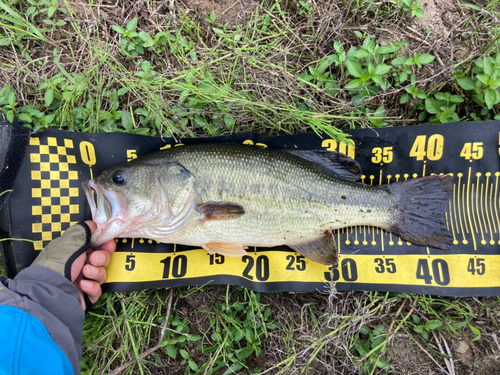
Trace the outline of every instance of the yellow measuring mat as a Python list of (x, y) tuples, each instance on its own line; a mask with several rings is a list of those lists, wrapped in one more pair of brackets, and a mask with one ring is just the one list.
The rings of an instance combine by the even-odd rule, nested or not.
[[(125, 134), (86, 134), (49, 130), (31, 135), (23, 133), (27, 141), (24, 147), (10, 147), (0, 161), (22, 160), (14, 178), (2, 182), (1, 188), (14, 190), (8, 197), (0, 197), (0, 226), (7, 236), (32, 239), (36, 243), (18, 242), (1, 242), (7, 273), (11, 277), (31, 263), (40, 248), (58, 236), (71, 225), (92, 217), (80, 184), (108, 169), (143, 155), (162, 149), (200, 142), (234, 142), (269, 148), (340, 151), (356, 159), (364, 169), (359, 183), (371, 185), (389, 184), (432, 174), (451, 174), (454, 179), (453, 195), (446, 213), (447, 226), (453, 237), (453, 246), (447, 251), (413, 245), (384, 230), (367, 226), (350, 227), (333, 232), (339, 253), (339, 264), (332, 266), (325, 266), (309, 260), (285, 246), (273, 248), (249, 248), (243, 258), (231, 258), (216, 254), (210, 255), (203, 249), (157, 242), (146, 238), (117, 239), (117, 249), (107, 270), (108, 280), (104, 287), (106, 291), (121, 291), (160, 287), (226, 283), (240, 285), (259, 291), (312, 291), (327, 288), (424, 293), (454, 296), (500, 295), (500, 121), (491, 121), (391, 128), (349, 130), (355, 145), (351, 146), (312, 134), (266, 137), (251, 133), (203, 139), (183, 139), (181, 144), (172, 140)], [(20, 126), (2, 124), (14, 134)], [(8, 170), (0, 164), (0, 176)], [(21, 154), (15, 157), (17, 149)]]

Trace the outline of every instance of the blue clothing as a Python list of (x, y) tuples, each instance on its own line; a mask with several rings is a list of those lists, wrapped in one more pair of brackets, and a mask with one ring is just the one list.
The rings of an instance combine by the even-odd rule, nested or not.
[(40, 321), (26, 312), (16, 307), (5, 305), (0, 305), (0, 335), (3, 343), (0, 355), (0, 374), (24, 375), (33, 374), (73, 374), (73, 370), (71, 364), (66, 356), (51, 337), (46, 328)]
[(31, 266), (18, 273), (14, 279), (9, 279), (4, 276), (0, 276), (0, 337), (2, 346), (0, 352), (0, 375), (9, 374), (17, 374), (21, 375), (30, 374), (80, 374), (80, 365), (83, 328), (85, 315), (80, 303), (80, 299), (76, 287), (66, 278), (57, 272), (45, 267), (37, 266)]

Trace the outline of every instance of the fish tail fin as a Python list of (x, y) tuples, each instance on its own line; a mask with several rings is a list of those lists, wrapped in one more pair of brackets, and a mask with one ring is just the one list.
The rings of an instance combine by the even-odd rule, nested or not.
[(387, 185), (394, 197), (396, 206), (392, 224), (388, 230), (402, 238), (404, 240), (415, 244), (444, 250), (448, 250), (452, 243), (453, 237), (447, 228), (446, 219), (446, 214), (453, 189), (453, 177), (449, 175), (438, 176), (433, 175), (421, 177), (395, 184)]

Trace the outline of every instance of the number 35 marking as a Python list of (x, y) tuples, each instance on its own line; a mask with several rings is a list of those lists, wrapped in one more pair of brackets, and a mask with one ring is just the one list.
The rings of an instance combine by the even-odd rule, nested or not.
[(393, 159), (393, 146), (389, 147), (379, 148), (380, 147), (373, 148), (372, 152), (374, 155), (371, 159), (372, 163), (378, 164), (379, 163), (391, 163)]
[(397, 269), (396, 270), (396, 265), (393, 258), (381, 259), (383, 258), (375, 258), (373, 262), (377, 263), (377, 267), (375, 267), (375, 271), (378, 273), (385, 273), (385, 272), (393, 274), (396, 273)]

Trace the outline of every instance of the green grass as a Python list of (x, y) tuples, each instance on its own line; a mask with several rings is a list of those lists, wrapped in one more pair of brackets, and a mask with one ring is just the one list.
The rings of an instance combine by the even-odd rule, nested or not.
[[(85, 132), (123, 132), (170, 137), (210, 136), (252, 131), (264, 134), (315, 132), (346, 142), (342, 129), (500, 118), (499, 0), (448, 6), (446, 14), (454, 17), (440, 29), (426, 19), (426, 8), (420, 1), (396, 0), (367, 0), (326, 2), (270, 0), (243, 13), (240, 2), (225, 12), (203, 12), (194, 6), (188, 11), (176, 2), (145, 1), (127, 7), (69, 2), (0, 0), (0, 111), (12, 120), (15, 116), (33, 129), (59, 128)], [(352, 292), (258, 294), (241, 287), (208, 285), (197, 288), (180, 288), (104, 295), (85, 321), (82, 369), (83, 374), (119, 373), (130, 374), (160, 373), (160, 367), (172, 374), (304, 374), (339, 373), (362, 374), (403, 373), (494, 373), (499, 365), (497, 339), (500, 298), (442, 298), (422, 295)]]

